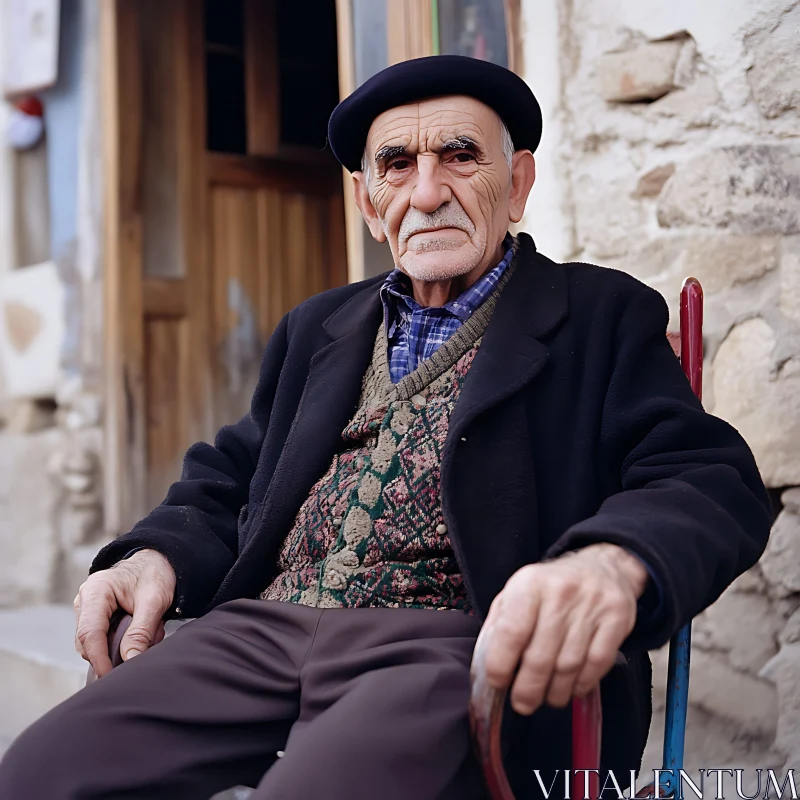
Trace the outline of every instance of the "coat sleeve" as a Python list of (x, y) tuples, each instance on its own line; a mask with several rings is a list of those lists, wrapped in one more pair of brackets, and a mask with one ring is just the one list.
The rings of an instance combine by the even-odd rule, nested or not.
[(171, 486), (164, 502), (126, 534), (116, 539), (100, 551), (92, 564), (90, 572), (109, 568), (135, 550), (148, 548), (160, 551), (176, 571), (177, 583), (173, 606), (168, 616), (198, 616), (210, 602), (236, 558), (238, 543), (238, 520), (240, 512), (248, 503), (250, 484), (256, 469), (288, 345), (288, 314), (273, 333), (262, 360), (259, 381), (253, 397), (250, 412), (236, 424), (224, 427), (218, 432), (213, 446), (206, 443), (195, 444), (187, 451), (180, 480)]
[(647, 565), (660, 592), (663, 611), (651, 625), (641, 618), (626, 646), (645, 650), (661, 646), (683, 625), (716, 600), (728, 585), (758, 560), (766, 545), (772, 519), (770, 502), (749, 447), (729, 424), (703, 411), (665, 337), (668, 311), (660, 294), (644, 286), (621, 316), (616, 336), (614, 358), (604, 403), (599, 455), (602, 467), (619, 476), (620, 491), (607, 498), (594, 516), (569, 528), (546, 556), (550, 557), (598, 542), (614, 542), (639, 556)]

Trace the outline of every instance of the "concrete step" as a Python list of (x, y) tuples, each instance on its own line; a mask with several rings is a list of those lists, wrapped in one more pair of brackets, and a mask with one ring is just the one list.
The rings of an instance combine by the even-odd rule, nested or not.
[(43, 714), (81, 688), (85, 682), (87, 665), (74, 650), (74, 613), (70, 605), (43, 605), (39, 606), (0, 610), (0, 744), (14, 737)]

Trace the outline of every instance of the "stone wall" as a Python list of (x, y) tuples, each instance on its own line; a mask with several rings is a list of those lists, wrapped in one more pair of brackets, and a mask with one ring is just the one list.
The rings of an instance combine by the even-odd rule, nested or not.
[[(634, 0), (523, 0), (525, 76), (543, 102), (546, 130), (538, 160), (539, 178), (524, 224), (548, 255), (598, 263), (627, 271), (662, 292), (670, 305), (673, 330), (677, 330), (677, 304), (682, 278), (694, 274), (705, 288), (705, 407), (734, 424), (749, 441), (780, 512), (765, 559), (696, 621), (691, 688), (692, 711), (690, 760), (702, 767), (711, 758), (737, 765), (800, 766), (800, 488), (800, 439), (800, 70), (800, 3), (786, 0), (673, 0), (667, 4)], [(659, 680), (663, 686), (664, 654), (656, 654)]]

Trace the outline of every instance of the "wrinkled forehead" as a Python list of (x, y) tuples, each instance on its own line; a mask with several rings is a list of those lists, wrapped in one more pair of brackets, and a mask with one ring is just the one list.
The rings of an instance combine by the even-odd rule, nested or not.
[(383, 147), (400, 146), (420, 151), (435, 150), (437, 146), (461, 136), (467, 136), (488, 149), (500, 145), (500, 118), (494, 110), (476, 99), (460, 94), (429, 99), (389, 109), (378, 116), (371, 125), (367, 139), (367, 151), (370, 157)]

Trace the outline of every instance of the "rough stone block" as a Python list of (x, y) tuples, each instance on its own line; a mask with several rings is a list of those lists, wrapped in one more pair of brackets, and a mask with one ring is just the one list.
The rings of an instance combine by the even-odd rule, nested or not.
[(766, 550), (760, 562), (764, 576), (778, 594), (786, 596), (790, 594), (800, 592), (800, 517), (794, 509), (784, 508), (776, 521)]
[(676, 300), (683, 280), (690, 275), (700, 280), (708, 296), (760, 278), (779, 266), (780, 240), (775, 237), (738, 235), (721, 233), (701, 234), (665, 237), (651, 240), (627, 259), (625, 269), (648, 283), (657, 282), (656, 288), (663, 292), (669, 301)]
[(797, 444), (800, 440), (800, 359), (791, 358), (778, 365), (774, 363), (774, 353), (777, 342), (776, 332), (762, 318), (753, 318), (736, 325), (720, 346), (713, 361), (713, 391), (715, 400), (714, 413), (734, 425), (744, 437), (752, 449), (766, 484), (775, 487), (800, 484), (800, 461), (797, 457)]
[(694, 628), (697, 634), (697, 645), (709, 650), (724, 651), (732, 667), (757, 675), (764, 666), (777, 652), (777, 638), (781, 622), (777, 617), (768, 598), (762, 595), (728, 592), (695, 620)]
[[(701, 769), (708, 769), (710, 764), (719, 769), (745, 769), (743, 787), (744, 793), (751, 798), (763, 798), (763, 790), (758, 796), (755, 769), (778, 769), (782, 763), (771, 751), (771, 741), (766, 737), (758, 737), (734, 724), (691, 705), (688, 709), (684, 759), (684, 768), (695, 782), (699, 784)], [(663, 743), (665, 720), (663, 711), (656, 711), (653, 715), (647, 746), (644, 753), (637, 788), (653, 780), (653, 770), (663, 768)], [(716, 796), (713, 777), (706, 779), (704, 797), (711, 798)], [(696, 794), (687, 786), (683, 797), (687, 800), (696, 800)], [(734, 786), (726, 775), (724, 788), (733, 790)], [(725, 796), (731, 800), (737, 796), (735, 792)], [(615, 797), (614, 793), (605, 793), (603, 797)]]
[(785, 645), (792, 644), (800, 645), (800, 608), (792, 614), (780, 635), (780, 642)]
[(646, 198), (658, 196), (667, 180), (671, 177), (675, 170), (675, 166), (672, 162), (655, 168), (651, 170), (641, 177), (636, 188), (632, 194), (633, 198)]
[(659, 225), (666, 227), (703, 226), (728, 229), (732, 232), (748, 234), (775, 233), (786, 235), (800, 233), (800, 147), (796, 145), (744, 145), (718, 149), (694, 158), (679, 166), (659, 197), (657, 213)]
[(791, 756), (800, 756), (800, 726), (797, 722), (800, 718), (800, 644), (791, 644), (782, 646), (780, 652), (765, 666), (762, 675), (776, 686), (780, 707), (780, 713), (778, 721), (775, 744), (777, 748), (790, 758), (789, 766), (797, 767), (798, 762), (792, 763)]
[[(690, 682), (690, 699), (686, 735), (685, 768), (693, 772), (707, 768), (711, 764), (722, 769), (733, 765), (737, 768), (779, 768), (784, 760), (771, 752), (775, 725), (765, 732), (759, 732), (750, 725), (745, 714), (736, 718), (726, 717), (727, 700), (723, 687), (719, 687), (719, 695), (723, 700), (722, 706), (710, 712), (699, 707), (695, 700), (695, 686)], [(668, 647), (650, 653), (653, 664), (653, 699), (654, 713), (647, 747), (641, 768), (652, 775), (652, 770), (663, 766), (662, 753), (664, 730), (664, 696), (667, 677)], [(698, 653), (694, 647), (692, 658), (707, 673), (706, 658), (721, 657)], [(739, 681), (740, 672), (732, 671), (733, 681), (727, 685), (730, 691), (736, 691), (743, 686)], [(728, 681), (728, 670), (721, 672), (712, 670), (709, 679), (723, 675)], [(765, 681), (758, 689), (770, 688)], [(750, 796), (756, 793), (748, 790)], [(693, 671), (692, 682), (696, 678)]]
[(685, 252), (684, 267), (686, 274), (696, 276), (703, 284), (705, 291), (709, 293), (719, 292), (739, 284), (743, 284), (760, 278), (778, 266), (778, 241), (774, 238), (730, 234), (726, 235), (694, 236), (690, 239)]
[(633, 102), (645, 100), (656, 100), (679, 86), (676, 80), (676, 70), (682, 50), (685, 44), (685, 40), (671, 40), (648, 43), (626, 51), (606, 54), (600, 60), (598, 68), (602, 97), (609, 102)]
[(705, 711), (741, 725), (752, 734), (768, 736), (775, 734), (778, 711), (776, 691), (769, 682), (740, 671), (732, 667), (721, 654), (704, 652), (695, 649), (692, 654), (690, 673), (690, 702)]
[(755, 594), (766, 593), (767, 586), (760, 567), (757, 563), (755, 566), (741, 575), (733, 582), (729, 588), (730, 592), (741, 594)]
[(635, 243), (630, 232), (641, 230), (646, 226), (648, 214), (645, 205), (629, 196), (637, 178), (632, 172), (627, 176), (611, 178), (602, 170), (590, 169), (576, 180), (575, 197), (576, 225), (579, 239), (586, 251), (588, 258), (602, 260), (625, 256)]
[(762, 114), (768, 118), (774, 118), (791, 109), (800, 109), (800, 74), (797, 67), (797, 59), (800, 48), (800, 5), (796, 4), (781, 16), (776, 26), (769, 26), (751, 34), (744, 41), (752, 57), (752, 66), (748, 71), (748, 78), (754, 98)]
[(800, 515), (800, 487), (796, 486), (785, 490), (781, 495), (781, 503), (786, 510)]
[(59, 430), (52, 429), (35, 434), (20, 435), (0, 433), (0, 606), (40, 603), (49, 601), (60, 556), (57, 522), (60, 491), (47, 474), (47, 463), (61, 436)]
[(721, 121), (719, 105), (720, 95), (714, 79), (707, 74), (699, 77), (685, 88), (671, 92), (647, 107), (647, 117), (656, 118), (660, 117), (671, 118), (678, 117), (689, 129), (715, 126)]
[[(786, 597), (775, 596), (772, 592), (774, 605), (775, 605), (777, 616), (787, 622), (786, 626), (780, 637), (781, 642), (784, 642), (783, 636), (792, 636), (792, 630), (798, 630), (792, 626), (796, 624), (797, 620), (793, 620), (794, 615), (800, 610), (800, 594), (793, 594)], [(788, 625), (791, 621), (792, 625)]]
[(780, 274), (781, 278), (780, 310), (785, 316), (800, 324), (800, 236), (784, 237), (781, 246)]

